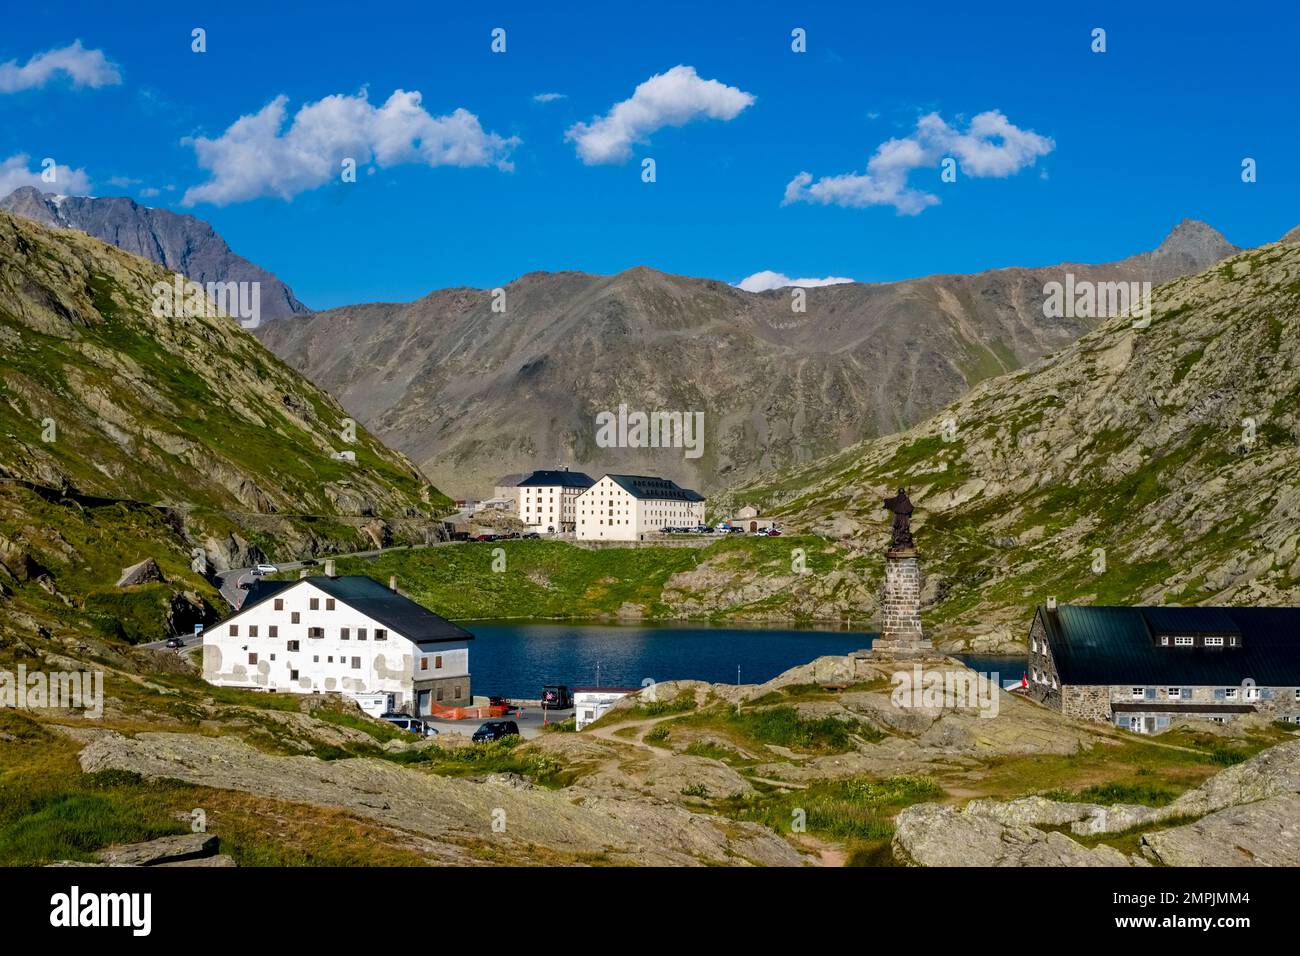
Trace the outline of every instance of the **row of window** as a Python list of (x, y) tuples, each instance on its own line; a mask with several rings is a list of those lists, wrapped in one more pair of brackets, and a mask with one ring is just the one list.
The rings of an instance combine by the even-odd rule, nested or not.
[[(325, 635), (324, 628), (310, 625), (307, 629), (307, 638), (322, 639)], [(377, 641), (388, 640), (388, 629), (376, 628), (373, 632), (373, 639)], [(250, 624), (247, 628), (247, 637), (255, 638), (260, 636), (259, 632), (260, 626), (255, 624)], [(339, 640), (351, 640), (352, 629), (348, 627), (339, 628)], [(356, 628), (356, 640), (365, 642), (368, 638), (368, 628)], [(241, 625), (232, 623), (228, 627), (228, 636), (239, 637)], [(267, 625), (268, 638), (278, 638), (278, 625)], [(298, 623), (298, 612), (293, 612), (292, 623)], [(295, 640), (290, 644), (297, 644)]]
[[(1147, 699), (1148, 689), (1168, 699), (1189, 699), (1192, 694), (1192, 689), (1188, 687), (1173, 687), (1154, 689), (1143, 687), (1132, 687), (1131, 696), (1135, 699)], [(1261, 696), (1261, 688), (1256, 686), (1248, 686), (1243, 688), (1232, 687), (1216, 689), (1215, 698), (1231, 701), (1242, 699), (1249, 701), (1259, 700)], [(1300, 688), (1295, 688), (1294, 693), (1295, 700), (1300, 701)]]
[[(312, 596), (309, 600), (309, 609), (314, 611), (322, 609), (320, 607), (321, 598)], [(331, 597), (324, 598), (325, 604), (325, 610), (332, 611), (336, 609), (336, 600)], [(278, 611), (284, 610), (284, 598), (274, 598), (274, 609)], [(297, 623), (297, 616), (298, 612), (293, 612), (294, 616), (294, 622)]]
[[(249, 652), (248, 657), (248, 663), (255, 666), (258, 662), (259, 656), (258, 652)], [(299, 641), (288, 641), (286, 651), (295, 652), (299, 650)], [(357, 656), (352, 656), (351, 661), (351, 669), (361, 669), (361, 658)], [(435, 654), (434, 661), (434, 669), (443, 669), (443, 657)], [(420, 670), (425, 671), (429, 670), (430, 659), (426, 657), (420, 659)], [(339, 664), (348, 664), (348, 658), (340, 655)], [(334, 655), (327, 655), (327, 663), (333, 664), (335, 660)], [(313, 663), (320, 663), (320, 655), (313, 655)], [(276, 661), (276, 654), (269, 654), (269, 661)], [(292, 670), (295, 680), (297, 672)]]

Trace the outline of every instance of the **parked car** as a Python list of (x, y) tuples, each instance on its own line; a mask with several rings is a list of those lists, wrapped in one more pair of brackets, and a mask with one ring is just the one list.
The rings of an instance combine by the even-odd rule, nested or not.
[(781, 536), (782, 532), (778, 529), (772, 528), (767, 533), (768, 536)]
[(530, 532), (522, 535), (523, 539), (540, 539), (540, 535), (535, 532)]
[(166, 648), (180, 648), (184, 647), (184, 641), (179, 637), (173, 636), (166, 641)]
[(480, 542), (490, 542), (498, 540), (498, 536), (490, 533), (482, 533), (473, 537), (472, 540)]
[(437, 729), (429, 726), (421, 719), (401, 714), (385, 714), (380, 718), (403, 730), (423, 737), (435, 736), (439, 733)]
[(510, 703), (507, 697), (493, 695), (488, 698), (490, 707), (509, 707)]
[(499, 740), (512, 735), (519, 735), (519, 730), (515, 721), (486, 721), (472, 735), (472, 742), (482, 742)]
[(733, 526), (726, 529), (728, 533), (744, 533), (744, 528), (737, 526)]
[(320, 563), (314, 559), (305, 559), (300, 562), (301, 566), (308, 567), (316, 566)]
[(710, 526), (701, 524), (695, 528), (695, 533), (702, 534), (710, 534), (714, 533), (714, 529)]
[(254, 569), (255, 573), (268, 574), (278, 573), (279, 569), (278, 567), (272, 564), (258, 564)]

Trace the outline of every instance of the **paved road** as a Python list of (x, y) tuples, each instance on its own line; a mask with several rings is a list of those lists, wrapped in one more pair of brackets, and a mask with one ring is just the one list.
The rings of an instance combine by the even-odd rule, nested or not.
[[(523, 708), (523, 717), (515, 716), (514, 710), (500, 718), (489, 718), (493, 720), (513, 720), (518, 725), (521, 737), (528, 739), (536, 738), (544, 732), (542, 728), (542, 711), (540, 706)], [(425, 717), (425, 723), (443, 733), (455, 732), (470, 736), (486, 719), (469, 719), (457, 721), (436, 719)], [(549, 723), (557, 723), (573, 716), (574, 710), (571, 708), (564, 710), (547, 709), (546, 718)]]

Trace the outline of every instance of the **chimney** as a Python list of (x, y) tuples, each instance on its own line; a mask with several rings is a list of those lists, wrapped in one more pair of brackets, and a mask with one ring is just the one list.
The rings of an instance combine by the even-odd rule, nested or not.
[(1047, 598), (1046, 607), (1048, 611), (1055, 612), (1057, 609), (1057, 598), (1053, 596)]
[(325, 560), (324, 567), (324, 572), (326, 576), (332, 578), (336, 577), (336, 573), (335, 560), (331, 558)]
[(302, 579), (306, 578), (308, 575), (308, 571), (305, 567), (299, 570), (299, 578)]
[(397, 593), (397, 579), (396, 575), (392, 575), (389, 579), (389, 588), (393, 593)]

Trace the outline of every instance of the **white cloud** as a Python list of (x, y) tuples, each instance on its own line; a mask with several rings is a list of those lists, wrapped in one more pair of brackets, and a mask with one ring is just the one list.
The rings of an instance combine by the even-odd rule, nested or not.
[(567, 98), (567, 94), (552, 92), (544, 92), (533, 96), (534, 101), (540, 103), (547, 103)]
[(109, 62), (101, 50), (87, 50), (79, 40), (68, 46), (50, 50), (33, 56), (21, 67), (16, 60), (0, 63), (0, 93), (10, 93), (44, 86), (61, 73), (69, 78), (73, 86), (97, 88), (121, 83), (121, 73), (115, 65)]
[(187, 207), (202, 201), (220, 205), (268, 196), (288, 199), (338, 177), (344, 158), (354, 159), (359, 167), (372, 162), (383, 168), (412, 163), (430, 166), (494, 166), (505, 171), (513, 169), (508, 156), (520, 140), (484, 131), (475, 115), (463, 109), (436, 118), (421, 106), (421, 93), (397, 90), (378, 109), (369, 103), (365, 90), (355, 96), (337, 94), (301, 106), (285, 130), (288, 97), (279, 95), (257, 113), (239, 118), (220, 137), (187, 139), (182, 142), (194, 147), (199, 166), (211, 174), (209, 181), (186, 190), (182, 201)]
[(615, 104), (607, 114), (593, 119), (591, 123), (577, 123), (566, 131), (566, 140), (574, 141), (580, 158), (587, 165), (623, 163), (630, 157), (632, 143), (644, 143), (649, 135), (666, 126), (680, 126), (699, 118), (731, 120), (756, 100), (753, 95), (715, 80), (702, 80), (693, 67), (679, 65), (662, 74), (657, 74), (637, 86), (631, 98)]
[(806, 278), (791, 278), (781, 273), (767, 270), (755, 273), (736, 283), (737, 288), (750, 292), (760, 292), (789, 287), (813, 288), (823, 286), (852, 283), (854, 279), (842, 277)]
[(1015, 126), (998, 110), (976, 114), (963, 132), (952, 127), (935, 112), (920, 118), (912, 135), (883, 142), (868, 162), (865, 174), (849, 173), (815, 179), (808, 171), (797, 174), (786, 187), (783, 203), (806, 202), (857, 208), (880, 205), (893, 206), (899, 214), (914, 215), (939, 202), (938, 196), (911, 187), (907, 179), (914, 169), (938, 167), (946, 156), (955, 159), (962, 174), (971, 178), (1004, 178), (1018, 173), (1055, 149), (1054, 140)]
[(0, 162), (0, 197), (5, 197), (20, 187), (31, 186), (41, 191), (66, 195), (84, 195), (90, 192), (90, 180), (84, 169), (74, 169), (61, 165), (54, 165), (55, 182), (47, 182), (42, 179), (43, 168), (28, 169), (29, 155), (20, 153)]

